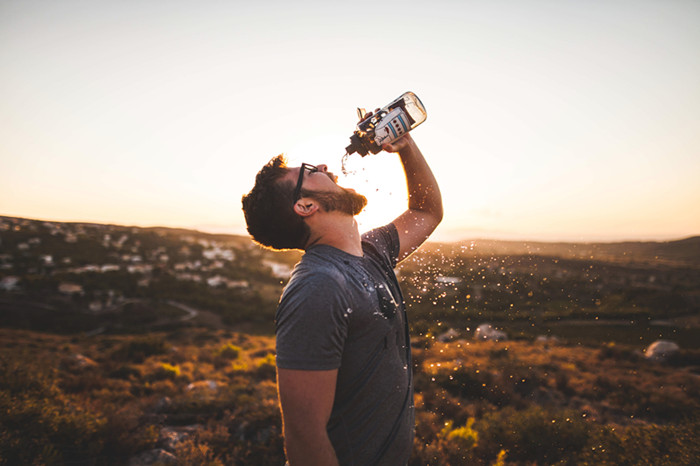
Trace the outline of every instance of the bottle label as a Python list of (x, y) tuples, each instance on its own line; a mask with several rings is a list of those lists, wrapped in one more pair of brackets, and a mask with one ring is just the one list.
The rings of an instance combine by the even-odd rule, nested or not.
[(393, 142), (411, 129), (409, 123), (409, 119), (401, 108), (395, 108), (385, 115), (378, 123), (375, 129), (375, 135), (374, 139), (376, 144), (381, 147), (384, 144)]

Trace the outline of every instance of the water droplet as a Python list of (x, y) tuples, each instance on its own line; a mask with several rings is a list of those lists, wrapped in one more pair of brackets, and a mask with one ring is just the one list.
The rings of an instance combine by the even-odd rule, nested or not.
[(344, 176), (353, 175), (357, 173), (357, 170), (352, 170), (348, 168), (348, 160), (350, 156), (350, 154), (346, 152), (342, 158), (341, 161), (341, 170)]

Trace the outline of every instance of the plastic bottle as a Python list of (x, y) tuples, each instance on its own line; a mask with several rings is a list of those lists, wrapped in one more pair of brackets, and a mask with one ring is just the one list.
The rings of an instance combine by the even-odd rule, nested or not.
[(370, 153), (376, 154), (382, 150), (382, 145), (393, 142), (404, 134), (410, 131), (426, 120), (427, 114), (425, 108), (419, 98), (412, 92), (406, 92), (386, 106), (373, 113), (367, 114), (364, 109), (358, 108), (358, 115), (361, 121), (357, 124), (357, 128), (350, 138), (350, 144), (346, 149), (346, 156), (355, 152), (364, 157)]

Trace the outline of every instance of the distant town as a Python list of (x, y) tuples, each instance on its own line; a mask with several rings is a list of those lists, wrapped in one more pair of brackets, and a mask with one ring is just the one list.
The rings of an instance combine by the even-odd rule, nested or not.
[[(0, 450), (7, 464), (283, 464), (282, 431), (276, 386), (274, 324), (276, 304), (300, 252), (275, 253), (255, 245), (248, 237), (210, 234), (186, 230), (56, 222), (0, 217), (0, 413)], [(398, 267), (409, 318), (415, 385), (416, 435), (413, 464), (646, 464), (653, 458), (670, 458), (672, 464), (698, 464), (700, 344), (700, 237), (661, 243), (579, 244), (472, 241), (446, 244), (428, 243)]]
[(297, 256), (293, 253), (274, 254), (259, 247), (247, 238), (224, 235), (212, 235), (191, 231), (156, 228), (152, 229), (93, 224), (51, 222), (0, 216), (0, 289), (7, 296), (24, 297), (33, 307), (52, 306), (97, 314), (110, 312), (138, 298), (182, 299), (192, 305), (209, 304), (215, 310), (226, 305), (221, 301), (228, 300), (228, 305), (268, 293), (270, 287), (278, 287), (288, 278)]
[[(38, 330), (86, 331), (92, 329), (135, 329), (209, 316), (207, 323), (218, 326), (258, 322), (271, 332), (277, 300), (301, 252), (295, 251), (276, 253), (260, 247), (244, 236), (210, 234), (189, 230), (55, 222), (0, 216), (0, 324)], [(399, 267), (398, 273), (409, 309), (413, 330), (423, 334), (442, 334), (450, 328), (463, 336), (485, 323), (502, 328), (508, 325), (511, 336), (525, 332), (552, 332), (548, 324), (581, 321), (598, 325), (601, 321), (643, 325), (646, 334), (628, 337), (642, 341), (660, 333), (649, 330), (651, 325), (665, 325), (681, 340), (694, 340), (691, 329), (700, 328), (700, 236), (672, 242), (639, 242), (596, 244), (477, 241), (445, 244), (429, 243)], [(588, 333), (600, 339), (598, 328)], [(579, 328), (573, 331), (577, 335), (586, 334)]]

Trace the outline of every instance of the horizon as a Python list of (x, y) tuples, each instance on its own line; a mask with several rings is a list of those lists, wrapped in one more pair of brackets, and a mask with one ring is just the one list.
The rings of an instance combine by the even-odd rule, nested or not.
[[(434, 243), (457, 244), (464, 242), (489, 241), (506, 242), (533, 243), (554, 244), (558, 243), (569, 244), (605, 244), (628, 243), (661, 243), (679, 241), (700, 237), (700, 233), (679, 237), (638, 239), (630, 238), (590, 240), (562, 239), (541, 239), (500, 236), (465, 236), (458, 237), (456, 232), (453, 240), (442, 236), (428, 238), (425, 243)], [(11, 218), (30, 221), (53, 223), (60, 223), (82, 225), (93, 225), (124, 228), (159, 229), (187, 230), (199, 233), (214, 235), (228, 235), (246, 237), (253, 241), (249, 234), (244, 230), (237, 230), (224, 227), (208, 226), (154, 225), (123, 224), (112, 222), (102, 222), (75, 220), (60, 220), (44, 218), (33, 218), (9, 215), (0, 212), (0, 218)]]
[(324, 163), (340, 177), (339, 184), (367, 195), (369, 206), (358, 218), (360, 232), (390, 222), (406, 208), (406, 189), (401, 165), (394, 153), (350, 157), (353, 174), (340, 176), (340, 161), (356, 123), (356, 107), (379, 108), (406, 91), (414, 91), (426, 106), (428, 120), (412, 132), (441, 186), (446, 216), (430, 241), (455, 241), (477, 237), (506, 240), (587, 242), (664, 241), (700, 234), (700, 44), (700, 1), (661, 2), (650, 0), (586, 3), (537, 0), (465, 3), (441, 0), (427, 4), (410, 0), (399, 4), (362, 1), (295, 5), (275, 0), (272, 5), (152, 0), (140, 3), (67, 1), (52, 3), (29, 1), (0, 3), (0, 60), (5, 66), (0, 78), (0, 165), (0, 213), (11, 216), (107, 224), (153, 225), (246, 233), (239, 198), (251, 189), (256, 172), (273, 156), (286, 152), (291, 165)]

